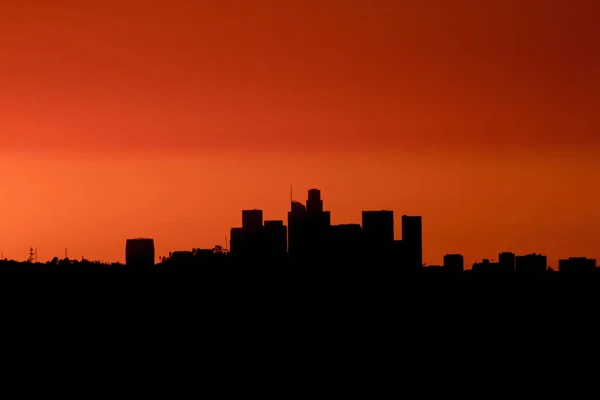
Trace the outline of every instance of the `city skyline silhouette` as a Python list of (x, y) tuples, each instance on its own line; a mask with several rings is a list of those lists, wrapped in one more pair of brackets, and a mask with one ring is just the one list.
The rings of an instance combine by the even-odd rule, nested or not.
[(63, 259), (56, 257), (47, 262), (38, 262), (38, 248), (29, 248), (29, 258), (24, 262), (0, 258), (1, 265), (14, 267), (20, 265), (33, 270), (48, 268), (70, 269), (75, 268), (96, 270), (122, 268), (142, 270), (151, 270), (158, 267), (167, 269), (212, 267), (217, 266), (256, 268), (265, 267), (284, 268), (292, 265), (324, 271), (331, 268), (351, 270), (355, 267), (365, 270), (372, 268), (393, 271), (397, 273), (414, 273), (419, 271), (440, 272), (453, 275), (462, 274), (466, 271), (472, 273), (536, 275), (554, 272), (582, 274), (599, 271), (596, 259), (578, 255), (572, 255), (558, 260), (556, 267), (549, 265), (547, 255), (537, 253), (519, 254), (509, 251), (500, 252), (497, 257), (484, 258), (471, 264), (465, 261), (464, 255), (459, 252), (444, 254), (442, 264), (427, 264), (423, 259), (423, 216), (400, 215), (401, 229), (399, 238), (394, 229), (395, 216), (393, 210), (363, 210), (361, 224), (331, 224), (331, 212), (326, 207), (320, 189), (308, 189), (306, 202), (295, 201), (290, 188), (289, 210), (286, 220), (265, 219), (261, 208), (241, 210), (241, 225), (230, 229), (228, 244), (205, 248), (180, 249), (169, 252), (168, 256), (156, 255), (154, 238), (130, 238), (125, 241), (125, 263), (82, 259), (69, 259), (67, 247)]
[(39, 261), (68, 258), (125, 262), (124, 239), (138, 237), (154, 238), (157, 258), (179, 250), (224, 246), (231, 227), (242, 226), (238, 210), (262, 209), (264, 220), (287, 220), (290, 181), (301, 196), (313, 186), (323, 191), (333, 226), (362, 224), (362, 210), (393, 210), (395, 236), (401, 237), (401, 214), (423, 216), (423, 262), (429, 265), (442, 265), (444, 254), (463, 253), (466, 265), (510, 251), (520, 255), (543, 253), (555, 269), (559, 259), (580, 255), (600, 260), (600, 190), (597, 183), (600, 172), (600, 52), (596, 51), (600, 29), (600, 9), (596, 0), (560, 1), (533, 0), (479, 1), (320, 1), (232, 0), (204, 3), (187, 1), (47, 2), (10, 0), (0, 2), (0, 208), (0, 251), (9, 259), (26, 260), (32, 247)]
[[(529, 389), (546, 370), (537, 368), (541, 361), (554, 367), (549, 376), (573, 389), (581, 388), (585, 362), (567, 362), (576, 355), (590, 355), (600, 271), (600, 0), (57, 0), (0, 0), (0, 279), (7, 367), (33, 387), (38, 370), (61, 373), (60, 388), (104, 389), (106, 382), (143, 377), (153, 389), (173, 376), (205, 393), (204, 372), (246, 392), (255, 388), (311, 390), (312, 386), (360, 389), (373, 396), (406, 372), (428, 385), (451, 383), (469, 389)], [(71, 377), (83, 376), (102, 379), (100, 385)], [(265, 379), (272, 369), (287, 379)]]

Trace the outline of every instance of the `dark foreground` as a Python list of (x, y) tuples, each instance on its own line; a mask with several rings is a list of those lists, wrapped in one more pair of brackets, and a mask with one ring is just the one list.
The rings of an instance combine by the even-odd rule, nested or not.
[(308, 306), (323, 301), (333, 301), (348, 305), (354, 302), (365, 305), (376, 305), (380, 308), (430, 305), (442, 308), (471, 309), (496, 304), (507, 306), (518, 301), (534, 302), (538, 310), (550, 309), (586, 296), (588, 305), (600, 292), (600, 269), (583, 273), (548, 272), (533, 274), (466, 271), (462, 273), (451, 273), (442, 269), (420, 268), (412, 270), (390, 267), (322, 264), (310, 266), (295, 264), (269, 264), (217, 265), (206, 267), (158, 264), (149, 268), (129, 268), (122, 265), (107, 265), (91, 263), (87, 265), (57, 265), (20, 263), (0, 265), (0, 283), (4, 294), (13, 291), (22, 293), (31, 292), (36, 296), (43, 293), (58, 296), (71, 294), (84, 298), (113, 300), (118, 297), (143, 296), (153, 300), (165, 295), (165, 301), (181, 299), (183, 307), (206, 298), (206, 304), (212, 304), (216, 307), (242, 299), (240, 307), (255, 301), (264, 301), (267, 307), (277, 307), (287, 301)]
[(263, 392), (315, 394), (328, 386), (365, 397), (388, 393), (400, 384), (403, 392), (440, 390), (445, 396), (484, 389), (499, 395), (503, 390), (512, 393), (534, 383), (534, 377), (560, 372), (561, 379), (577, 365), (584, 365), (598, 339), (594, 335), (600, 290), (600, 274), (568, 275), (556, 272), (533, 275), (471, 273), (449, 274), (441, 270), (422, 269), (411, 272), (391, 268), (339, 266), (251, 266), (199, 268), (156, 266), (150, 269), (104, 268), (76, 268), (72, 265), (17, 268), (5, 265), (0, 271), (0, 298), (3, 302), (3, 330), (11, 335), (4, 343), (19, 353), (18, 359), (29, 362), (34, 358), (23, 358), (23, 349), (37, 356), (50, 353), (45, 371), (56, 369), (55, 360), (67, 360), (79, 376), (96, 376), (82, 366), (103, 365), (102, 386), (121, 375), (130, 383), (134, 372), (142, 372), (140, 387), (153, 389), (169, 375), (194, 383), (196, 387), (219, 382), (219, 391), (234, 386), (248, 392)]

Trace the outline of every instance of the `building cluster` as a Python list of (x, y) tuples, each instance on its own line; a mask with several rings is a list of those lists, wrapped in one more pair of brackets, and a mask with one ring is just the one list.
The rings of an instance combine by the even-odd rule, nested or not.
[(396, 240), (394, 233), (394, 211), (362, 211), (362, 224), (347, 224), (331, 225), (331, 212), (325, 210), (319, 189), (310, 189), (306, 204), (292, 200), (286, 227), (283, 220), (263, 222), (263, 210), (242, 210), (242, 227), (231, 228), (230, 253), (233, 258), (258, 258), (267, 259), (287, 256), (291, 259), (316, 261), (328, 258), (338, 259), (343, 258), (355, 258), (365, 256), (378, 259), (382, 262), (399, 263), (416, 268), (422, 266), (422, 219), (418, 216), (402, 216), (402, 240)]
[[(546, 255), (537, 254), (517, 255), (511, 252), (503, 252), (498, 255), (497, 262), (487, 259), (474, 263), (471, 267), (471, 271), (483, 273), (509, 273), (514, 272), (522, 274), (536, 274), (545, 273), (549, 271)], [(571, 258), (559, 260), (558, 271), (564, 273), (586, 273), (593, 272), (597, 269), (596, 260), (583, 257), (571, 257)], [(464, 259), (462, 255), (457, 254), (444, 255), (443, 266), (431, 266), (428, 268), (437, 269), (442, 269), (451, 272), (464, 272)]]
[[(242, 227), (231, 228), (228, 259), (236, 261), (268, 261), (299, 260), (308, 265), (318, 265), (323, 261), (330, 263), (343, 261), (343, 265), (359, 262), (363, 265), (395, 267), (408, 271), (418, 270), (441, 271), (462, 274), (465, 270), (464, 256), (460, 254), (448, 254), (443, 257), (443, 265), (423, 266), (422, 217), (402, 215), (401, 220), (401, 239), (396, 239), (394, 229), (394, 212), (387, 210), (362, 212), (362, 224), (331, 224), (331, 212), (324, 209), (319, 189), (310, 189), (305, 204), (292, 200), (287, 217), (287, 225), (281, 220), (264, 220), (262, 209), (242, 210)], [(549, 271), (546, 256), (537, 254), (519, 255), (509, 252), (502, 252), (495, 261), (485, 259), (472, 265), (471, 272), (540, 274)], [(151, 266), (155, 264), (154, 243), (153, 239), (129, 239), (126, 245), (126, 265), (131, 266)], [(178, 251), (170, 254), (169, 261), (177, 265), (190, 265), (202, 260), (202, 264), (209, 263), (215, 251), (195, 249), (194, 251)], [(596, 259), (576, 257), (559, 261), (558, 271), (565, 273), (581, 273), (597, 271)]]

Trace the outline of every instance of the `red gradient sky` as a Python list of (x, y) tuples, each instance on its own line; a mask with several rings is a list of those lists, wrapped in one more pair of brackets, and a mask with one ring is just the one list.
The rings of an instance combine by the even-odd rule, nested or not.
[(123, 261), (125, 238), (145, 235), (156, 239), (157, 253), (223, 244), (230, 227), (241, 224), (241, 208), (263, 208), (267, 219), (285, 219), (289, 204), (289, 183), (293, 181), (297, 200), (305, 200), (308, 187), (320, 187), (334, 223), (359, 222), (362, 209), (393, 209), (398, 217), (404, 213), (424, 216), (424, 261), (434, 265), (448, 252), (463, 252), (468, 263), (483, 257), (494, 258), (499, 251), (543, 252), (554, 266), (556, 258), (581, 255), (600, 258), (600, 133), (600, 3), (594, 0), (442, 0), (164, 1), (110, 0), (94, 2), (66, 1), (2, 0), (0, 6), (0, 246), (6, 258), (25, 259), (30, 246), (38, 248), (40, 261), (63, 255), (67, 245), (70, 256)]

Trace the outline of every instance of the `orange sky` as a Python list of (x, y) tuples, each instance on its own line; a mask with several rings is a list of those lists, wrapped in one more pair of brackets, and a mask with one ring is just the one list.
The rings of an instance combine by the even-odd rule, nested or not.
[(468, 262), (506, 250), (547, 253), (553, 266), (557, 257), (582, 255), (600, 258), (600, 190), (597, 183), (600, 170), (600, 44), (600, 3), (594, 0), (470, 0), (186, 1), (66, 1), (2, 0), (0, 8), (0, 246), (6, 257), (25, 259), (30, 245), (38, 248), (41, 261), (63, 253), (66, 245), (70, 256), (123, 261), (125, 238), (133, 236), (154, 236), (158, 253), (222, 243), (230, 227), (241, 224), (241, 208), (263, 208), (268, 219), (284, 219), (289, 205), (289, 181), (293, 181), (300, 201), (309, 187), (320, 187), (334, 223), (359, 222), (361, 209), (394, 209), (398, 216), (404, 213), (423, 215), (425, 262), (440, 263), (445, 252), (463, 252)]

